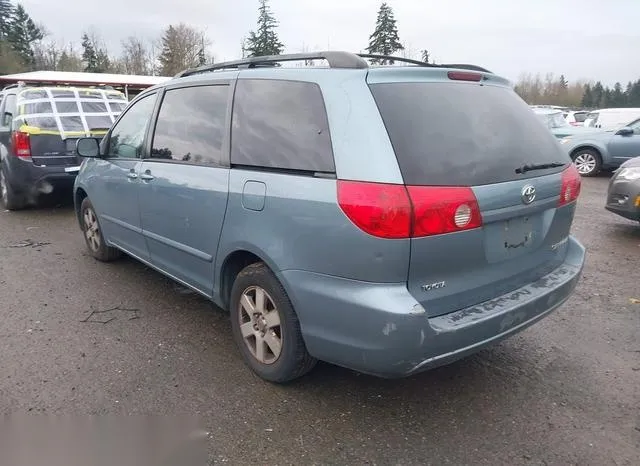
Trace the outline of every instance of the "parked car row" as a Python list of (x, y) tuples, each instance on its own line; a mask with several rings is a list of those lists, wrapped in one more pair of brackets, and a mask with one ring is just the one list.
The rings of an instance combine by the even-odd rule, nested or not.
[(614, 170), (608, 189), (606, 204), (606, 209), (629, 220), (640, 221), (640, 109), (627, 108), (623, 109), (605, 109), (590, 113), (585, 127), (572, 127), (567, 121), (561, 108), (538, 106), (532, 106), (533, 111), (543, 123), (559, 141), (573, 161), (581, 176), (594, 176), (605, 170)]
[[(570, 125), (563, 116), (562, 110), (545, 107), (532, 106), (532, 110), (555, 137), (574, 162), (579, 173), (583, 176), (595, 176), (604, 170), (614, 170), (628, 160), (640, 156), (640, 113), (635, 109), (609, 109), (596, 112), (596, 118), (602, 118), (603, 129), (591, 126), (575, 127)], [(629, 120), (624, 118), (634, 118)]]
[(564, 120), (571, 126), (583, 126), (585, 121), (587, 117), (590, 112), (587, 110), (574, 110), (560, 106), (546, 105), (530, 105), (535, 110), (548, 110), (553, 113), (557, 113), (561, 115)]
[[(508, 81), (480, 67), (469, 65), (370, 66), (366, 56), (342, 52), (325, 53), (253, 58), (186, 71), (170, 81), (144, 91), (131, 102), (102, 139), (87, 137), (76, 140), (77, 154), (85, 158), (74, 181), (74, 200), (79, 225), (90, 253), (99, 261), (111, 261), (126, 253), (213, 301), (230, 313), (233, 337), (246, 364), (265, 380), (282, 383), (300, 377), (321, 360), (382, 377), (402, 377), (454, 361), (527, 328), (563, 304), (573, 292), (583, 268), (586, 250), (570, 233), (582, 180), (569, 156), (513, 90)], [(276, 62), (325, 58), (327, 67), (279, 67)], [(9, 141), (7, 158), (23, 154)], [(403, 64), (403, 58), (382, 57)]]

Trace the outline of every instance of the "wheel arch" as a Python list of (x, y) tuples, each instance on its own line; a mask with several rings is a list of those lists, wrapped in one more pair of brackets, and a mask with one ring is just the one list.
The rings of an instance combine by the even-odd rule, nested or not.
[(572, 149), (570, 153), (572, 160), (576, 154), (580, 151), (585, 150), (591, 150), (595, 152), (600, 158), (602, 161), (602, 149), (596, 145), (590, 144), (586, 143), (588, 144), (582, 144)]
[(78, 222), (82, 221), (80, 213), (82, 203), (84, 199), (88, 197), (88, 195), (85, 189), (79, 186), (74, 193), (74, 207), (76, 215)]
[[(235, 279), (240, 272), (246, 267), (255, 263), (264, 263), (278, 277), (277, 269), (273, 263), (267, 259), (265, 254), (261, 251), (257, 251), (249, 247), (240, 247), (227, 253), (221, 263), (219, 270), (217, 284), (217, 296), (223, 309), (228, 310), (231, 292)], [(283, 286), (286, 286), (279, 278)]]

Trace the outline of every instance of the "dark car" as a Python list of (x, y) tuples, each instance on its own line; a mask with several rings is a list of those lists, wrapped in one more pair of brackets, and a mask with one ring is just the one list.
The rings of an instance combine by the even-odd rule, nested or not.
[(640, 221), (640, 157), (636, 157), (622, 164), (610, 180), (607, 197), (606, 209), (625, 218), (635, 221)]
[(106, 89), (63, 87), (36, 87), (24, 85), (12, 85), (0, 91), (0, 193), (5, 209), (17, 210), (36, 203), (39, 197), (60, 188), (71, 189), (81, 162), (75, 151), (76, 142), (79, 137), (94, 136), (101, 139), (115, 119), (127, 105), (126, 97), (116, 90)]

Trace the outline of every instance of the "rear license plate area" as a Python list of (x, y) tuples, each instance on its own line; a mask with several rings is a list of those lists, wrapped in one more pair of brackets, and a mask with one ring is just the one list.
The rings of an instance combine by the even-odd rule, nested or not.
[(484, 230), (485, 256), (489, 263), (494, 263), (512, 259), (531, 253), (532, 250), (539, 248), (544, 236), (544, 215), (537, 214), (515, 217), (505, 220), (501, 220), (485, 225)]
[(530, 247), (534, 239), (534, 231), (532, 219), (528, 216), (524, 216), (503, 221), (503, 232), (502, 236), (503, 240), (503, 247), (507, 250), (512, 250)]

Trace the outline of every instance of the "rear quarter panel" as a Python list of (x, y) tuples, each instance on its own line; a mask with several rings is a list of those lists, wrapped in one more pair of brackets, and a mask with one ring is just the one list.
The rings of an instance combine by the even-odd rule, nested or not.
[[(234, 252), (243, 250), (253, 253), (262, 259), (277, 273), (288, 270), (300, 270), (364, 281), (380, 283), (395, 283), (406, 282), (407, 276), (410, 245), (410, 240), (382, 240), (364, 233), (351, 223), (337, 204), (336, 180), (314, 178), (241, 169), (231, 169), (230, 173), (228, 207), (216, 261), (216, 270), (220, 271), (227, 257)], [(219, 279), (213, 290), (219, 290)], [(254, 210), (262, 205), (262, 210)]]

